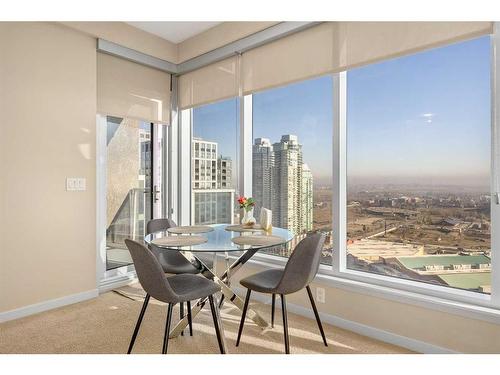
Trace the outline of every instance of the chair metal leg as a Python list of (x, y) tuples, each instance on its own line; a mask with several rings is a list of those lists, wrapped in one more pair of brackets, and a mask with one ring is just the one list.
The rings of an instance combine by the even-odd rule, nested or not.
[[(220, 277), (214, 274), (212, 269), (208, 268), (206, 264), (193, 253), (188, 251), (181, 251), (180, 253), (197, 268), (200, 270), (202, 276), (212, 280), (220, 286), (225, 297), (225, 302), (229, 303), (242, 310), (244, 303), (244, 299), (239, 297), (227, 284), (227, 278), (229, 274), (233, 275), (260, 249), (249, 249), (244, 254), (231, 264), (229, 271), (225, 271)], [(269, 324), (253, 309), (250, 306), (247, 311), (247, 316), (251, 319), (262, 329), (268, 328)], [(188, 320), (186, 316), (182, 321), (177, 324), (171, 333), (170, 338), (176, 337), (180, 334), (181, 330), (186, 328), (188, 324)], [(192, 308), (192, 312), (193, 320), (205, 304), (208, 303), (208, 297), (198, 300)]]
[[(179, 320), (182, 320), (184, 317), (184, 304), (182, 301), (180, 304), (179, 316), (180, 316)], [(181, 331), (181, 336), (183, 336), (184, 335), (184, 331)]]
[(250, 289), (247, 289), (247, 292), (244, 305), (240, 323), (236, 345), (238, 348), (240, 340), (243, 328), (247, 310), (249, 302), (251, 291)]
[(218, 306), (214, 301), (213, 295), (208, 296), (210, 305), (215, 329), (219, 347), (221, 354), (225, 354), (226, 352), (221, 330), (222, 328), (219, 320), (218, 307)]
[(193, 336), (192, 320), (191, 303), (190, 301), (187, 301), (188, 313), (188, 322), (189, 326), (190, 336)]
[(168, 305), (167, 313), (165, 330), (163, 343), (163, 347), (162, 354), (167, 354), (169, 337), (170, 327), (172, 315), (174, 304), (170, 303)]
[(287, 319), (286, 302), (285, 297), (282, 293), (280, 296), (281, 298), (282, 308), (283, 320), (284, 332), (285, 350), (286, 354), (290, 354), (289, 342), (288, 327)]
[(225, 298), (224, 294), (222, 294), (222, 295), (219, 302), (219, 309), (222, 308)]
[(328, 346), (324, 331), (322, 325), (319, 314), (316, 307), (311, 290), (310, 289), (309, 284), (306, 288), (315, 316), (321, 335), (325, 346)]
[(275, 309), (275, 303), (276, 295), (274, 294), (272, 294), (272, 304), (271, 321), (271, 327), (274, 328)]
[(141, 324), (150, 298), (150, 294), (146, 294), (146, 296), (139, 316), (132, 336), (127, 353), (128, 354), (130, 354), (134, 345)]

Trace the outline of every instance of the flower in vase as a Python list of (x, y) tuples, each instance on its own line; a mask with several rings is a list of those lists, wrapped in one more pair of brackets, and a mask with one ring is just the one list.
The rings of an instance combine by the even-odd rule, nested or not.
[(239, 206), (247, 211), (250, 211), (255, 205), (255, 201), (253, 198), (249, 197), (248, 198), (242, 196), (238, 198), (238, 200)]

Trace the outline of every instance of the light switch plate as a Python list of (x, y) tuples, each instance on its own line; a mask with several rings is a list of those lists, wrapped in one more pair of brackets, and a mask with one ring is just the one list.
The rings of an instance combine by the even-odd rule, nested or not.
[(66, 190), (69, 191), (85, 191), (86, 189), (86, 178), (81, 178), (70, 177), (66, 178)]
[(75, 186), (76, 182), (74, 178), (66, 178), (66, 190), (69, 191), (73, 191), (75, 190)]
[(77, 190), (80, 191), (85, 191), (86, 189), (86, 179), (84, 178), (77, 178)]

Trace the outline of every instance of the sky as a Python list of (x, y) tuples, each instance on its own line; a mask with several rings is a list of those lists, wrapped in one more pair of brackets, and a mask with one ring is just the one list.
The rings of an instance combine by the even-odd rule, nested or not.
[[(489, 36), (468, 41), (350, 70), (347, 74), (347, 162), (349, 178), (365, 182), (415, 183), (488, 185), (490, 165), (490, 45)], [(261, 137), (270, 138), (271, 142), (278, 142), (283, 134), (296, 134), (303, 147), (303, 159), (311, 168), (315, 181), (325, 182), (331, 179), (332, 129), (333, 115), (332, 111), (333, 95), (331, 75), (256, 93), (253, 98), (253, 138)], [(220, 153), (237, 161), (238, 129), (238, 108), (236, 98), (196, 108), (194, 112), (194, 135), (219, 142)]]
[(439, 184), (488, 184), (490, 164), (490, 37), (484, 37), (352, 70), (347, 75), (348, 89), (347, 93), (348, 143), (348, 173), (351, 177), (382, 178), (395, 181), (421, 182)]

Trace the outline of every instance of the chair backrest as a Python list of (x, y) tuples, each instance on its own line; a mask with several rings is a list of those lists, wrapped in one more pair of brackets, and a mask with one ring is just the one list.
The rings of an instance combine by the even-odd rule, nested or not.
[(161, 265), (153, 253), (145, 246), (135, 241), (129, 239), (125, 239), (125, 243), (131, 254), (137, 275), (140, 283), (145, 291), (154, 298), (163, 302), (175, 302), (177, 299), (177, 295), (171, 288), (166, 277)]
[(280, 293), (287, 294), (295, 292), (300, 290), (307, 286), (314, 278), (318, 271), (323, 247), (325, 240), (325, 235), (320, 233), (316, 233), (305, 238), (298, 244), (289, 258), (284, 270), (282, 278), (277, 287)]
[[(176, 251), (166, 250), (162, 250), (153, 244), (149, 244), (149, 248), (161, 263), (168, 264), (172, 266), (181, 264), (185, 264), (187, 261), (182, 254), (180, 254)], [(174, 221), (168, 218), (162, 218), (160, 219), (153, 219), (149, 221), (146, 226), (146, 234), (149, 234), (157, 232), (164, 231), (172, 227), (176, 227), (178, 225)]]
[(160, 231), (164, 231), (172, 227), (176, 227), (178, 225), (172, 220), (167, 218), (163, 218), (161, 219), (153, 219), (147, 222), (146, 229), (146, 234), (149, 234)]

